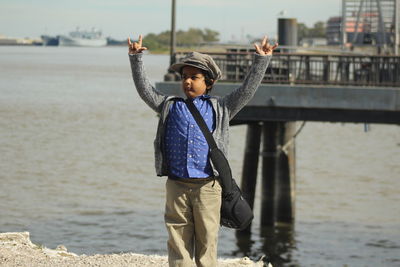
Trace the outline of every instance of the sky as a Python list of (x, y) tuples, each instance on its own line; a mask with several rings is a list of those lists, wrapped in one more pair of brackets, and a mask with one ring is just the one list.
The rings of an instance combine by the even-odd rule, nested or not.
[[(25, 37), (36, 38), (43, 34), (52, 35), (66, 34), (78, 27), (82, 29), (90, 29), (94, 27), (102, 30), (104, 36), (120, 40), (125, 39), (130, 35), (133, 39), (140, 34), (157, 33), (170, 29), (171, 21), (171, 0), (20, 0), (0, 0), (0, 35), (12, 37)], [(340, 15), (342, 0), (205, 0), (176, 0), (176, 30), (186, 30), (191, 27), (204, 29), (209, 28), (219, 32), (221, 41), (246, 41), (246, 36), (261, 37), (267, 35), (272, 38), (276, 36), (277, 28), (277, 19), (282, 16), (280, 12), (284, 12), (284, 17), (296, 18), (298, 22), (311, 26), (318, 21), (326, 21), (329, 17)]]

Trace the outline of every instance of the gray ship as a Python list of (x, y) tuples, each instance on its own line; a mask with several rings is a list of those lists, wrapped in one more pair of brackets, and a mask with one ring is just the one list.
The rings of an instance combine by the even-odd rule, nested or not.
[(68, 36), (64, 35), (60, 35), (58, 39), (59, 41), (59, 46), (80, 46), (97, 47), (106, 46), (107, 44), (107, 39), (103, 37), (101, 31), (94, 29), (94, 28), (90, 31), (82, 31), (78, 28), (74, 31), (70, 32)]

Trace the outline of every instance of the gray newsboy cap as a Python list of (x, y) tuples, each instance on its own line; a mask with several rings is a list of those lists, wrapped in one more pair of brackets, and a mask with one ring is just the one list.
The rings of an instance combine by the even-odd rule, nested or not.
[(170, 66), (170, 70), (172, 70), (176, 72), (181, 73), (183, 67), (186, 66), (191, 66), (204, 70), (209, 74), (211, 79), (216, 80), (220, 79), (221, 77), (221, 72), (219, 68), (212, 58), (211, 56), (197, 52), (191, 52), (183, 58), (182, 57), (181, 61)]

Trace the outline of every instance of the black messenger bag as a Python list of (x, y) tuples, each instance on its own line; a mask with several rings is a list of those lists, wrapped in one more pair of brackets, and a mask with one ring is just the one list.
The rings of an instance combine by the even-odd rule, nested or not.
[(221, 225), (230, 228), (241, 230), (245, 229), (251, 222), (254, 216), (252, 210), (247, 202), (243, 197), (240, 189), (232, 177), (231, 169), (225, 156), (217, 146), (215, 141), (198, 109), (196, 108), (191, 100), (187, 99), (185, 102), (204, 135), (210, 147), (210, 156), (213, 164), (218, 172), (221, 183), (222, 189), (221, 221)]

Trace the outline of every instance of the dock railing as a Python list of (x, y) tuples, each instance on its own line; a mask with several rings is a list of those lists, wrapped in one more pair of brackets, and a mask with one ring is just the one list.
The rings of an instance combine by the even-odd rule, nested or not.
[[(314, 84), (337, 85), (362, 86), (371, 86), (400, 87), (400, 56), (384, 55), (347, 55), (286, 53), (275, 53), (263, 79), (263, 83), (286, 84)], [(209, 53), (220, 67), (223, 74), (222, 80), (226, 82), (241, 82), (250, 68), (253, 58), (252, 52), (231, 52), (227, 53)], [(184, 53), (176, 53), (175, 57), (178, 62), (185, 54)]]

